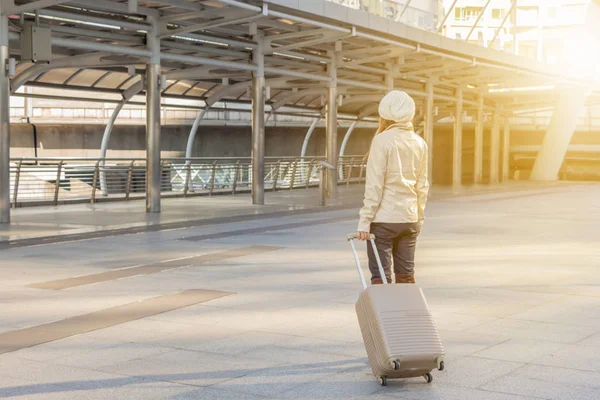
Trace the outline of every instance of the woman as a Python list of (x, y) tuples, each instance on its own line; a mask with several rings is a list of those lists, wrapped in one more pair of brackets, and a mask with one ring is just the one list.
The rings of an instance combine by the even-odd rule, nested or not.
[[(401, 91), (392, 91), (383, 98), (379, 106), (380, 123), (378, 133), (372, 141), (367, 169), (364, 205), (360, 212), (358, 235), (361, 240), (368, 240), (370, 233), (375, 235), (377, 249), (383, 265), (387, 281), (391, 283), (391, 268), (393, 263), (396, 283), (415, 283), (414, 272), (414, 259), (416, 242), (424, 220), (424, 213), (429, 189), (427, 165), (428, 148), (424, 140), (413, 131), (412, 121), (415, 114), (415, 102), (409, 95)], [(368, 245), (369, 268), (372, 275), (371, 284), (382, 284), (383, 280), (379, 272), (373, 249)]]

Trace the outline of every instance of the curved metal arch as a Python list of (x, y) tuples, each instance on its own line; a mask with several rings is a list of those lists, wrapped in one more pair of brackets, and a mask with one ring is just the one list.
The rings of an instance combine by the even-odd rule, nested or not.
[[(140, 93), (144, 89), (143, 80), (140, 80), (126, 91), (122, 94), (123, 98), (113, 111), (104, 131), (100, 151), (100, 166), (104, 168), (105, 164), (106, 154), (108, 149), (108, 145), (114, 125), (119, 114), (122, 109), (131, 98)], [(108, 195), (105, 172), (103, 168), (100, 171), (100, 182), (102, 195), (106, 196)]]

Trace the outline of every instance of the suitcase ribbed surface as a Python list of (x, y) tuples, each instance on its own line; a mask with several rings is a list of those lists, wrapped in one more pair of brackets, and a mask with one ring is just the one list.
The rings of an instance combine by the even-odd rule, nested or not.
[[(417, 285), (373, 285), (361, 293), (356, 305), (356, 309), (370, 364), (374, 375), (395, 378), (418, 376), (422, 375), (438, 367), (438, 362), (443, 360), (443, 349), (433, 320), (421, 290)], [(394, 360), (400, 361), (400, 370), (394, 370), (390, 363)]]

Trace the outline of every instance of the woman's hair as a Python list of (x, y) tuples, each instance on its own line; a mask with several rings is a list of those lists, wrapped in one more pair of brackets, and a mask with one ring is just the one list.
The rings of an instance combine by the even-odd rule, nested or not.
[(392, 125), (396, 123), (395, 121), (383, 119), (384, 118), (380, 118), (379, 127), (378, 131), (376, 132), (379, 133), (383, 132), (386, 130)]

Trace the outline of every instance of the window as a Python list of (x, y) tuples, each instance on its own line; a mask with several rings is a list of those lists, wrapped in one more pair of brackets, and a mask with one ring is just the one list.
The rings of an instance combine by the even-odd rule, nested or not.
[(503, 9), (499, 9), (495, 8), (497, 9), (492, 9), (492, 19), (496, 20), (500, 20), (504, 18), (506, 14), (506, 11)]
[(455, 19), (461, 21), (465, 21), (475, 19), (478, 17), (481, 12), (483, 8), (481, 7), (457, 7), (455, 10)]

